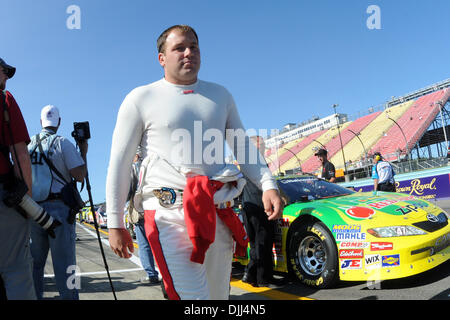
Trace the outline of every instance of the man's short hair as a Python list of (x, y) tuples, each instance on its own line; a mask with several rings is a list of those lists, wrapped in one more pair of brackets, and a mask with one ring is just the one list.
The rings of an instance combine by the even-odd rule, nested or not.
[(198, 43), (198, 38), (197, 34), (193, 28), (187, 25), (175, 25), (168, 28), (164, 31), (160, 35), (157, 40), (157, 47), (158, 53), (164, 53), (166, 40), (171, 31), (176, 30), (174, 29), (181, 31), (182, 34), (185, 34), (191, 32), (193, 33), (197, 40)]

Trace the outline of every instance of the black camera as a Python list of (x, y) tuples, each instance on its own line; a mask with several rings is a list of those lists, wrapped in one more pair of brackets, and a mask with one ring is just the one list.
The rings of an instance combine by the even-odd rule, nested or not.
[(55, 238), (54, 229), (62, 224), (47, 213), (47, 212), (30, 197), (27, 195), (28, 189), (27, 185), (22, 180), (11, 177), (9, 183), (5, 184), (6, 193), (5, 194), (3, 200), (6, 206), (14, 208), (26, 218), (28, 216), (37, 222), (41, 227), (45, 229), (52, 238)]
[(90, 122), (87, 121), (83, 122), (73, 122), (74, 130), (71, 134), (73, 138), (77, 141), (84, 141), (90, 139), (90, 132), (89, 123)]

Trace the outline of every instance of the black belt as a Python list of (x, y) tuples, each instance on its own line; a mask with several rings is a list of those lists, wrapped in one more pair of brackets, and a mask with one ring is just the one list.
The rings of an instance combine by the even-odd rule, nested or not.
[(46, 201), (51, 200), (60, 200), (61, 198), (61, 193), (50, 193), (47, 199), (46, 200)]

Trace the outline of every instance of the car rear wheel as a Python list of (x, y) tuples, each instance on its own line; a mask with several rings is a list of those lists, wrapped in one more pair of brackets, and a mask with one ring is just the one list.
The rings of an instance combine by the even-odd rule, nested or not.
[(338, 278), (338, 270), (337, 248), (333, 237), (325, 226), (320, 222), (316, 221), (312, 221), (305, 224), (301, 223), (293, 226), (292, 234), (289, 244), (289, 259), (288, 263), (291, 273), (302, 283), (315, 288), (324, 288), (332, 286)]

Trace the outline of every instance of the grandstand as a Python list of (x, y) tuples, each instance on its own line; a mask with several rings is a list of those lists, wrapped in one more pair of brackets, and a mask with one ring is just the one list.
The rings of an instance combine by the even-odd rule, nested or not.
[[(400, 162), (413, 158), (413, 149), (416, 158), (434, 158), (430, 146), (434, 146), (438, 153), (438, 157), (445, 157), (447, 153), (448, 143), (447, 139), (450, 135), (450, 125), (446, 125), (450, 120), (450, 79), (443, 81), (386, 102), (383, 106), (384, 110), (370, 113), (351, 121), (346, 121), (348, 117), (340, 117), (338, 122), (334, 126), (273, 147), (266, 152), (266, 159), (272, 172), (276, 173), (289, 171), (301, 167), (302, 172), (317, 172), (321, 165), (314, 153), (320, 146), (328, 149), (328, 159), (338, 168), (344, 169), (348, 172), (349, 168), (362, 168), (370, 164), (366, 158), (375, 152), (379, 152), (387, 159), (392, 162)], [(339, 122), (340, 136), (336, 126)], [(276, 142), (278, 137), (269, 137)], [(344, 163), (342, 153), (344, 153), (346, 163)], [(285, 132), (283, 136), (288, 136), (289, 132)]]
[(379, 139), (376, 145), (372, 148), (371, 152), (379, 152), (384, 155), (387, 160), (392, 161), (397, 159), (402, 154), (408, 154), (416, 144), (425, 132), (430, 126), (432, 122), (436, 117), (439, 112), (439, 106), (436, 106), (436, 102), (444, 98), (444, 99), (448, 100), (450, 92), (449, 89), (443, 89), (418, 98), (408, 110), (397, 120), (398, 126), (393, 126), (387, 133), (387, 134)]
[[(392, 107), (383, 111), (360, 132), (359, 137), (363, 143), (367, 151), (394, 125), (394, 121), (389, 121), (388, 119), (396, 120), (411, 106), (412, 102), (407, 102), (396, 106)], [(354, 136), (344, 147), (345, 158), (347, 162), (356, 162), (364, 160), (364, 151), (359, 140)], [(334, 156), (328, 159), (334, 164), (336, 168), (345, 168), (341, 152), (339, 152)]]
[[(355, 138), (355, 135), (359, 135), (362, 130), (376, 117), (381, 113), (377, 112), (362, 117), (357, 119), (350, 124), (347, 128), (341, 131), (341, 136), (343, 145), (346, 145), (350, 140)], [(313, 172), (317, 170), (321, 165), (321, 164), (317, 157), (311, 155), (306, 161), (302, 163), (302, 170), (305, 172)], [(325, 147), (328, 152), (328, 157), (332, 157), (338, 153), (341, 148), (339, 136), (336, 136), (327, 143)]]

